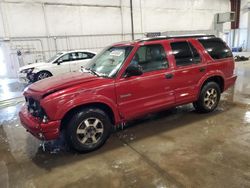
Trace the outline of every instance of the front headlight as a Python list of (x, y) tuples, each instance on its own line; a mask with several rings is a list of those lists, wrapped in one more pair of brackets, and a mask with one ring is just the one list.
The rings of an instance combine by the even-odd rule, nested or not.
[(28, 68), (30, 69), (25, 69), (19, 72), (24, 73), (33, 73), (31, 72), (35, 69), (33, 68)]

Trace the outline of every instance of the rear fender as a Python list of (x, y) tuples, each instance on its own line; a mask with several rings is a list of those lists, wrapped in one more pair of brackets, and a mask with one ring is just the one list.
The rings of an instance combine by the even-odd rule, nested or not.
[(197, 85), (199, 93), (198, 91), (196, 98), (197, 100), (200, 94), (200, 90), (201, 91), (203, 85), (206, 81), (207, 80), (212, 77), (217, 76), (222, 77), (222, 78), (225, 82), (225, 76), (223, 72), (218, 70), (216, 71), (211, 71), (206, 73), (199, 81)]

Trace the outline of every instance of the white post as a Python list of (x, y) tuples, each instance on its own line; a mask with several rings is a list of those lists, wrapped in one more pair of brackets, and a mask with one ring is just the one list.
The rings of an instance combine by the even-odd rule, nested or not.
[(250, 11), (248, 11), (248, 18), (247, 31), (247, 36), (246, 49), (249, 53), (250, 49)]

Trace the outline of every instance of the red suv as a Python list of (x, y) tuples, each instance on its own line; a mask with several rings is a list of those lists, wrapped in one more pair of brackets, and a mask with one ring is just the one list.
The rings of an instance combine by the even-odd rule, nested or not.
[(72, 73), (58, 77), (53, 77), (39, 81), (29, 86), (24, 93), (26, 104), (19, 113), (20, 119), (24, 127), (32, 134), (36, 137), (42, 140), (49, 140), (58, 138), (64, 129), (65, 131), (67, 140), (70, 146), (79, 151), (90, 151), (98, 148), (106, 141), (113, 127), (146, 114), (189, 103), (193, 103), (195, 109), (200, 112), (212, 112), (217, 106), (222, 92), (223, 92), (235, 83), (236, 77), (234, 74), (234, 60), (231, 52), (227, 45), (219, 38), (212, 35), (197, 35), (193, 36), (181, 36), (150, 38), (120, 43), (107, 47), (92, 60), (88, 67), (81, 72), (77, 73)]

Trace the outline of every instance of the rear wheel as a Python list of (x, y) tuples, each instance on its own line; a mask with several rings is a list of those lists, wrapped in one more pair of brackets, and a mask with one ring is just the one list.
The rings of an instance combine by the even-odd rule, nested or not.
[(217, 83), (213, 82), (207, 82), (203, 87), (200, 93), (200, 95), (197, 101), (193, 103), (194, 108), (198, 111), (201, 112), (205, 113), (210, 112), (215, 110), (218, 105), (220, 99), (220, 95), (221, 93), (220, 88)]
[(102, 146), (110, 135), (111, 127), (112, 127), (109, 119), (105, 112), (99, 109), (95, 108), (87, 108), (80, 111), (73, 116), (69, 123), (67, 127), (66, 133), (66, 137), (69, 144), (72, 148), (80, 152), (87, 152), (92, 151)]

